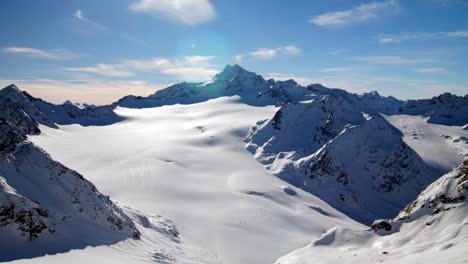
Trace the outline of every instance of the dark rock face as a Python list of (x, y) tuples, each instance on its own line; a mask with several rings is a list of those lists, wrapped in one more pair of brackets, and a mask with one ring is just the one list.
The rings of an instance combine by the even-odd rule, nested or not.
[(381, 230), (390, 231), (392, 230), (392, 225), (389, 221), (383, 220), (378, 220), (374, 222), (370, 227), (372, 230), (377, 231)]
[(20, 235), (31, 241), (35, 239), (45, 230), (49, 231), (51, 233), (55, 233), (55, 224), (51, 223), (50, 219), (48, 217), (48, 213), (45, 209), (39, 208), (18, 208), (13, 202), (8, 204), (4, 204), (0, 206), (0, 227), (5, 227), (11, 225), (17, 226), (17, 230), (20, 231)]
[(26, 139), (26, 135), (35, 135), (40, 133), (37, 122), (31, 117), (31, 115), (36, 117), (43, 122), (47, 123), (50, 121), (36, 108), (31, 103), (13, 84), (0, 91), (0, 153), (13, 148), (16, 144)]

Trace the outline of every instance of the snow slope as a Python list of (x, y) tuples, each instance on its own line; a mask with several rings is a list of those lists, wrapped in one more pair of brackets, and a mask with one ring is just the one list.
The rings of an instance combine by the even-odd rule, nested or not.
[(437, 176), (411, 148), (403, 142), (401, 133), (355, 95), (344, 92), (318, 97), (310, 102), (286, 105), (280, 108), (273, 118), (257, 123), (246, 139), (247, 147), (266, 168), (282, 179), (319, 197), (354, 219), (369, 223), (378, 218), (388, 218), (394, 216)]
[(392, 221), (379, 221), (372, 225), (372, 230), (358, 231), (337, 227), (331, 229), (303, 248), (295, 251), (277, 260), (275, 264), (343, 263), (468, 263), (468, 257), (466, 251), (468, 244), (468, 208), (466, 196), (468, 195), (468, 159), (462, 165), (440, 178), (419, 195), (417, 199), (410, 204)]
[(402, 115), (392, 115), (384, 118), (403, 133), (403, 139), (408, 146), (415, 150), (424, 161), (432, 167), (439, 171), (441, 175), (450, 171), (468, 158), (468, 131), (462, 128), (464, 127), (450, 126), (428, 123), (426, 118), (422, 116)]
[[(139, 109), (117, 108), (116, 112), (126, 120), (109, 126), (83, 127), (77, 125), (63, 126), (58, 130), (41, 126), (43, 134), (30, 137), (32, 141), (48, 151), (54, 158), (80, 172), (121, 205), (133, 208), (145, 215), (161, 214), (173, 220), (179, 231), (182, 246), (196, 248), (185, 252), (186, 256), (191, 254), (194, 259), (204, 258), (204, 263), (271, 263), (278, 257), (300, 246), (312, 236), (318, 235), (333, 226), (340, 225), (352, 228), (363, 228), (360, 224), (351, 220), (315, 196), (289, 185), (266, 171), (243, 146), (242, 140), (255, 122), (272, 116), (277, 109), (273, 107), (254, 107), (244, 104), (239, 96), (220, 98), (197, 104), (165, 106), (157, 108)], [(121, 258), (121, 253), (113, 255), (114, 247), (101, 247), (83, 252), (73, 252), (63, 255), (36, 259), (38, 261), (57, 261), (85, 255), (89, 259), (98, 258), (102, 254), (107, 254), (111, 263)], [(126, 256), (132, 258), (133, 242), (121, 242), (119, 246)], [(153, 249), (160, 248), (158, 244), (153, 244)], [(141, 240), (145, 239), (144, 229)], [(142, 262), (149, 260), (141, 257)]]

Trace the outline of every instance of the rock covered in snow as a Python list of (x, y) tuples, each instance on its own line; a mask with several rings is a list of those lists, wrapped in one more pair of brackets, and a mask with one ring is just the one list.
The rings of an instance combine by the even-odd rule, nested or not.
[[(402, 139), (402, 134), (378, 114), (354, 95), (341, 93), (341, 95), (329, 95), (318, 98), (309, 103), (289, 104), (280, 108), (272, 119), (260, 122), (252, 128), (246, 140), (248, 150), (273, 173), (292, 184), (318, 196), (351, 217), (360, 221), (369, 222), (376, 218), (392, 217), (406, 204), (412, 200), (426, 186), (435, 178), (421, 158)], [(392, 199), (392, 203), (385, 202)]]
[(386, 96), (382, 96), (376, 91), (372, 91), (374, 92), (365, 93), (361, 95), (360, 96), (361, 100), (370, 108), (378, 112), (383, 113), (389, 115), (394, 114), (398, 108), (402, 106), (404, 103), (403, 101), (399, 100), (394, 97), (390, 96), (384, 97)]
[(55, 125), (26, 98), (16, 86), (11, 85), (0, 90), (0, 153), (6, 151), (10, 150), (18, 143), (26, 139), (27, 134), (35, 135), (40, 132), (37, 121), (49, 126), (55, 127)]
[[(26, 140), (28, 135), (39, 134), (38, 122), (47, 126), (56, 127), (54, 123), (31, 102), (29, 98), (20, 91), (13, 84), (0, 91), (0, 231), (1, 235), (0, 246), (5, 253), (0, 255), (0, 260), (14, 259), (16, 255), (24, 257), (50, 253), (62, 252), (77, 247), (115, 242), (130, 237), (139, 238), (140, 234), (133, 222), (127, 215), (106, 196), (100, 193), (95, 186), (78, 173), (53, 160), (50, 156), (41, 149)], [(27, 253), (23, 254), (16, 249), (27, 247)], [(27, 244), (33, 240), (38, 240), (33, 244)], [(103, 238), (98, 237), (103, 234)]]
[[(50, 233), (59, 232), (67, 233), (77, 223), (81, 221), (85, 224), (91, 224), (104, 229), (116, 230), (138, 239), (139, 233), (132, 221), (106, 196), (101, 194), (93, 185), (79, 174), (52, 160), (50, 156), (32, 143), (24, 142), (16, 145), (15, 150), (0, 157), (0, 181), (2, 185), (0, 215), (4, 216), (0, 222), (0, 226), (5, 227), (14, 226), (25, 239), (33, 240), (42, 235), (43, 229), (47, 229)], [(31, 218), (29, 228), (24, 226), (25, 216)]]
[(466, 216), (468, 215), (467, 197), (468, 191), (468, 159), (462, 165), (437, 180), (429, 186), (393, 220), (379, 220), (374, 222), (369, 230), (355, 230), (339, 227), (332, 228), (306, 246), (287, 255), (277, 260), (275, 264), (309, 264), (321, 262), (330, 263), (372, 263), (376, 262), (397, 263), (464, 263), (468, 262), (468, 257), (465, 253), (468, 245), (468, 233)]
[(444, 93), (431, 99), (409, 100), (397, 110), (397, 113), (411, 115), (420, 115), (428, 117), (428, 122), (438, 124), (454, 126), (462, 126), (468, 124), (468, 95), (463, 96), (459, 96), (448, 93)]

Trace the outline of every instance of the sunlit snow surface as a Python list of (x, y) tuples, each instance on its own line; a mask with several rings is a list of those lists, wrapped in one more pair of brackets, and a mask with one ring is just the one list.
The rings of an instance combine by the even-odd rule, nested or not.
[(404, 134), (404, 141), (419, 154), (424, 161), (430, 165), (441, 170), (442, 173), (446, 173), (461, 164), (464, 160), (468, 159), (468, 131), (459, 126), (448, 126), (428, 123), (426, 118), (421, 116), (399, 115), (385, 116), (385, 118)]
[(198, 104), (165, 106), (156, 108), (138, 109), (117, 108), (116, 112), (127, 120), (109, 126), (91, 127), (82, 127), (78, 125), (63, 126), (58, 130), (41, 126), (42, 135), (29, 137), (32, 141), (47, 151), (54, 159), (79, 172), (96, 185), (101, 192), (108, 195), (121, 206), (126, 207), (131, 216), (135, 209), (147, 216), (150, 222), (171, 219), (180, 234), (180, 242), (174, 242), (153, 229), (145, 227), (144, 222), (136, 220), (142, 234), (142, 241), (127, 240), (114, 245), (73, 251), (63, 254), (18, 262), (27, 263), (71, 263), (75, 262), (114, 263), (225, 263), (229, 264), (248, 263), (271, 263), (281, 256), (303, 246), (305, 242), (335, 226), (341, 226), (359, 230), (366, 228), (351, 220), (314, 196), (291, 186), (268, 173), (245, 148), (242, 141), (249, 129), (259, 120), (267, 119), (274, 115), (275, 107), (253, 107), (238, 102), (238, 97), (224, 97)]
[(427, 163), (448, 173), (429, 186), (413, 203), (413, 212), (409, 214), (405, 209), (399, 215), (402, 223), (400, 229), (387, 235), (377, 234), (372, 231), (357, 231), (339, 227), (331, 229), (319, 237), (312, 238), (309, 244), (278, 259), (274, 264), (301, 264), (376, 263), (447, 263), (456, 264), (468, 263), (468, 206), (464, 197), (456, 202), (446, 202), (442, 204), (440, 212), (434, 213), (436, 207), (429, 202), (443, 194), (447, 197), (456, 197), (457, 192), (466, 193), (467, 189), (467, 179), (459, 175), (457, 169), (452, 170), (468, 159), (468, 132), (459, 126), (448, 126), (426, 123), (427, 118), (419, 116), (395, 115), (385, 117), (389, 122), (402, 131), (405, 142), (417, 152)]

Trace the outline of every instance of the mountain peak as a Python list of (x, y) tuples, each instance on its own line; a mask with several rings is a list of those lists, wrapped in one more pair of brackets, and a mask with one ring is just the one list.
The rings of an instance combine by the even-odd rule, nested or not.
[(0, 90), (0, 91), (7, 92), (17, 92), (21, 93), (21, 92), (17, 87), (15, 84), (11, 84), (7, 86)]
[(25, 95), (18, 89), (16, 85), (12, 84), (9, 85), (0, 90), (0, 96), (5, 98), (9, 97), (8, 98), (16, 100), (21, 100), (25, 98)]
[(213, 78), (216, 80), (231, 80), (235, 77), (242, 76), (255, 76), (257, 75), (253, 72), (248, 71), (243, 68), (237, 64), (232, 65), (228, 64), (229, 65), (226, 65), (224, 69)]
[(364, 96), (380, 97), (381, 97), (379, 93), (378, 92), (374, 90), (375, 91), (367, 92), (369, 93), (364, 93)]

